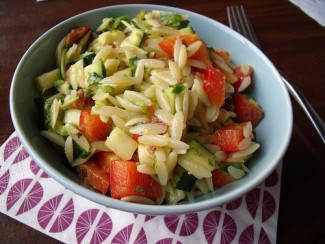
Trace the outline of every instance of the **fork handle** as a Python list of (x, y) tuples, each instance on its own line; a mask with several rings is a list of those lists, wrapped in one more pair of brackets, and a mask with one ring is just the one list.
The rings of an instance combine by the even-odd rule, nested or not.
[(325, 142), (325, 125), (323, 121), (307, 100), (293, 82), (292, 82), (285, 76), (283, 72), (279, 71), (282, 77), (282, 79), (289, 92), (292, 96), (294, 98), (304, 111), (320, 136), (323, 142), (324, 144)]

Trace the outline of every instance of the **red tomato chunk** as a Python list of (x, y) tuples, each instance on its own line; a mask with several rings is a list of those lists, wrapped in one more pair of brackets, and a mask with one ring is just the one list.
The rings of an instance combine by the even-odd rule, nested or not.
[(220, 70), (211, 66), (208, 66), (204, 74), (204, 80), (203, 87), (210, 100), (216, 107), (220, 108), (224, 102), (225, 98), (225, 88), (226, 90), (225, 76)]
[(186, 35), (180, 35), (176, 37), (172, 37), (164, 40), (159, 43), (159, 45), (163, 51), (167, 54), (172, 57), (174, 56), (174, 46), (177, 39), (179, 39), (187, 46), (191, 45), (197, 41), (202, 41), (202, 45), (201, 46), (190, 58), (191, 59), (197, 60), (202, 62), (206, 64), (211, 64), (211, 61), (209, 57), (208, 50), (205, 44), (197, 34), (188, 34)]
[(83, 179), (85, 183), (91, 186), (95, 189), (99, 191), (103, 194), (106, 195), (107, 192), (109, 188), (109, 173), (105, 172), (98, 164), (97, 160), (95, 158), (89, 160), (83, 164), (78, 166), (77, 167), (78, 176), (82, 179)]
[(110, 165), (112, 161), (116, 160), (120, 160), (120, 159), (115, 153), (111, 152), (99, 151), (101, 152), (96, 153), (97, 155), (99, 165), (102, 170), (109, 173), (110, 171)]
[(218, 146), (219, 146), (222, 151), (236, 151), (240, 150), (240, 142), (245, 138), (243, 129), (245, 128), (246, 124), (247, 123), (231, 123), (220, 129), (218, 129), (215, 133), (215, 139), (214, 143)]
[(149, 175), (138, 172), (136, 163), (133, 161), (116, 160), (111, 162), (110, 167), (110, 185), (111, 197), (118, 199), (128, 196), (143, 196), (155, 201), (162, 196), (163, 192), (162, 186), (157, 182)]
[(211, 172), (212, 174), (212, 178), (213, 186), (216, 187), (220, 187), (227, 184), (232, 182), (235, 181), (235, 178), (228, 173), (219, 168), (216, 169), (215, 169)]
[(110, 123), (104, 123), (100, 118), (98, 115), (93, 115), (90, 110), (84, 110), (81, 112), (80, 119), (80, 129), (83, 135), (90, 141), (102, 141), (106, 139), (111, 130), (112, 126)]
[(254, 99), (240, 93), (237, 93), (234, 98), (234, 104), (235, 108), (236, 118), (239, 122), (246, 122), (250, 121), (252, 124), (253, 128), (255, 128), (264, 115), (264, 113), (262, 109)]

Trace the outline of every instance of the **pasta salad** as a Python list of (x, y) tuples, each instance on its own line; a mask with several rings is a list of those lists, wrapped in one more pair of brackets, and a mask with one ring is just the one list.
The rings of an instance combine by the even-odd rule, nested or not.
[(263, 117), (263, 111), (256, 100), (247, 94), (252, 81), (253, 66), (245, 64), (236, 65), (232, 63), (230, 54), (226, 50), (215, 47), (208, 47), (191, 26), (187, 16), (176, 13), (155, 10), (147, 12), (143, 10), (133, 17), (125, 16), (104, 18), (96, 30), (86, 26), (79, 27), (70, 31), (57, 46), (56, 57), (57, 68), (36, 77), (36, 86), (41, 95), (38, 101), (42, 112), (43, 124), (41, 134), (55, 145), (65, 156), (66, 160), (76, 171), (86, 184), (105, 195), (125, 201), (149, 204), (174, 204), (180, 201), (192, 199), (245, 176), (249, 171), (246, 162), (260, 146), (255, 140), (254, 129)]

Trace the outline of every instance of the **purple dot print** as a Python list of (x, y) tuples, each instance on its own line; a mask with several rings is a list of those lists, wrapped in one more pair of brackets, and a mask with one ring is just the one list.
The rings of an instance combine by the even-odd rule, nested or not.
[(137, 244), (146, 244), (148, 243), (147, 240), (146, 234), (143, 228), (142, 227), (136, 238), (134, 242), (132, 243)]
[(182, 221), (180, 216), (176, 215), (165, 216), (164, 220), (167, 228), (173, 233), (176, 233), (177, 228), (179, 224), (181, 225), (179, 235), (182, 236), (187, 236), (191, 235), (197, 230), (198, 226), (198, 217), (197, 213), (188, 213), (190, 214), (185, 214), (183, 219)]
[(278, 182), (279, 181), (278, 174), (276, 170), (274, 170), (271, 174), (265, 181), (264, 183), (265, 187), (271, 187), (275, 186)]
[(24, 213), (35, 207), (41, 200), (43, 196), (43, 189), (42, 185), (38, 182), (37, 181), (29, 192), (26, 192), (23, 202), (20, 207), (17, 213), (17, 215), (23, 214)]
[(34, 175), (36, 175), (41, 171), (42, 173), (40, 177), (43, 178), (49, 178), (48, 174), (44, 172), (43, 171), (37, 164), (34, 160), (31, 160), (30, 164), (30, 168)]
[[(108, 214), (104, 212), (99, 218), (99, 220), (95, 228), (91, 228), (94, 223), (95, 219), (99, 213), (99, 209), (89, 209), (81, 214), (78, 219), (76, 225), (76, 235), (78, 243), (82, 243), (85, 237), (88, 233), (92, 235), (90, 243), (93, 244), (101, 243), (105, 241), (108, 237), (112, 231), (113, 225), (112, 221)], [(93, 231), (92, 233), (89, 231)]]
[(255, 189), (249, 192), (246, 196), (246, 202), (248, 210), (251, 215), (253, 219), (255, 219), (257, 211), (259, 204), (260, 192), (262, 191), (258, 188), (255, 188)]
[(266, 244), (270, 244), (271, 242), (268, 236), (262, 226), (261, 229), (259, 237), (259, 242), (257, 243)]
[(242, 198), (240, 198), (238, 199), (233, 201), (227, 204), (226, 207), (227, 210), (234, 210), (238, 209), (241, 205), (242, 201)]
[(262, 221), (263, 223), (269, 219), (274, 213), (276, 209), (276, 203), (274, 198), (273, 195), (268, 192), (269, 191), (264, 191), (263, 197), (262, 212)]
[(4, 174), (0, 176), (0, 197), (7, 188), (10, 177), (10, 174), (8, 169)]
[(43, 205), (40, 209), (37, 216), (38, 222), (40, 226), (44, 229), (46, 228), (56, 211), (58, 207), (63, 196), (63, 194), (61, 194), (59, 195), (54, 197), (49, 200), (45, 203)]
[(18, 153), (13, 161), (12, 165), (13, 164), (15, 164), (20, 162), (29, 157), (29, 155), (25, 149), (23, 147)]
[(9, 140), (5, 146), (4, 151), (4, 161), (5, 161), (18, 149), (21, 144), (21, 143), (18, 137), (16, 136), (15, 136)]
[(155, 218), (155, 216), (147, 215), (145, 217), (145, 222), (150, 221), (150, 220)]
[[(250, 225), (242, 232), (239, 238), (239, 244), (248, 244), (255, 243), (255, 234), (254, 225)], [(258, 237), (258, 241), (257, 243), (265, 244), (269, 244), (271, 243), (270, 240), (265, 231), (262, 227), (260, 230), (260, 232)], [(258, 234), (257, 232), (256, 234)]]
[(55, 233), (61, 232), (65, 230), (70, 226), (74, 216), (74, 204), (72, 198), (71, 198), (61, 211), (53, 224), (50, 230), (50, 232)]
[(249, 226), (245, 228), (243, 232), (241, 234), (239, 238), (239, 244), (247, 244), (254, 243), (254, 227), (253, 225), (249, 225)]
[(118, 232), (114, 237), (112, 241), (112, 243), (117, 244), (128, 244), (130, 239), (131, 233), (133, 228), (133, 224), (127, 226)]
[[(205, 237), (208, 243), (220, 243), (225, 244), (232, 243), (237, 233), (237, 227), (235, 222), (232, 217), (225, 213), (224, 213), (222, 217), (222, 212), (220, 211), (213, 211), (209, 213), (208, 213), (203, 222), (203, 229)], [(215, 240), (218, 230), (220, 233), (220, 240)]]
[[(158, 244), (170, 244), (174, 243), (173, 240), (173, 238), (166, 238), (162, 239), (155, 243)], [(182, 242), (178, 241), (177, 240), (176, 244), (182, 244)]]
[(35, 184), (29, 192), (26, 192), (28, 187), (32, 183), (32, 179), (23, 179), (18, 181), (11, 187), (7, 196), (7, 211), (8, 211), (15, 205), (18, 200), (23, 199), (23, 202), (17, 214), (20, 214), (33, 207), (41, 200), (43, 194), (43, 190), (41, 185), (37, 182)]
[(91, 227), (99, 211), (98, 209), (89, 209), (81, 214), (77, 220), (76, 227), (76, 235), (78, 243), (81, 243), (85, 236), (87, 234)]
[(198, 217), (197, 213), (190, 213), (185, 215), (184, 220), (182, 224), (180, 232), (180, 236), (187, 236), (191, 235), (197, 230), (198, 226)]
[(177, 215), (168, 215), (170, 216), (165, 216), (164, 219), (166, 227), (173, 233), (177, 232), (176, 231), (179, 220), (180, 217)]
[(91, 241), (91, 243), (101, 243), (107, 239), (111, 232), (113, 227), (113, 224), (111, 219), (108, 214), (104, 213), (103, 213), (96, 227), (95, 228)]

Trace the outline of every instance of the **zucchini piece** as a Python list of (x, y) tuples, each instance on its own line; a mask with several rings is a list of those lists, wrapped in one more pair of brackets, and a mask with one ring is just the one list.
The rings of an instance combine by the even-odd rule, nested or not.
[(65, 47), (62, 51), (61, 55), (60, 68), (61, 75), (62, 79), (64, 79), (66, 74), (66, 70), (67, 58), (67, 50)]
[(66, 109), (64, 116), (63, 121), (65, 124), (69, 123), (74, 125), (78, 127), (79, 127), (80, 123), (80, 118), (81, 110), (77, 109), (68, 109), (67, 111)]
[(44, 102), (43, 111), (43, 118), (44, 126), (46, 129), (50, 129), (51, 127), (51, 104), (46, 102), (45, 104)]
[(195, 34), (195, 33), (194, 29), (190, 26), (183, 28), (179, 30), (179, 31), (181, 35), (190, 34)]
[(92, 64), (93, 61), (96, 55), (96, 53), (92, 52), (87, 52), (83, 53), (81, 56), (80, 54), (80, 59), (83, 59), (84, 67), (88, 66), (88, 65)]
[(216, 160), (214, 154), (211, 152), (203, 145), (199, 142), (195, 140), (192, 140), (189, 142), (190, 150), (193, 150), (193, 154), (194, 153), (201, 158), (203, 158), (204, 159), (200, 161), (201, 164), (211, 171), (214, 169), (215, 169)]
[(71, 65), (70, 69), (66, 72), (67, 80), (69, 80), (73, 90), (77, 90), (79, 88), (77, 87), (85, 88), (86, 86), (84, 79), (85, 78), (84, 71), (84, 64), (83, 59), (78, 60), (75, 64)]
[(193, 139), (188, 143), (190, 147), (187, 151), (186, 154), (180, 155), (178, 159), (178, 164), (187, 170), (189, 174), (193, 174), (195, 177), (200, 178), (204, 178), (211, 177), (211, 173), (215, 168), (216, 160), (214, 154), (212, 153), (200, 143), (197, 141)]
[(62, 80), (58, 80), (54, 82), (54, 85), (58, 92), (59, 92), (66, 95), (70, 93), (71, 88), (72, 88), (70, 83), (66, 81)]
[(140, 47), (143, 39), (144, 37), (145, 36), (143, 31), (139, 29), (133, 27), (132, 30), (131, 34), (126, 38), (122, 41), (121, 46), (125, 46), (130, 45)]
[(111, 58), (113, 59), (106, 59), (104, 63), (105, 68), (106, 76), (110, 76), (114, 74), (118, 69), (121, 61), (119, 59), (115, 59)]
[(180, 177), (176, 184), (175, 188), (183, 191), (190, 192), (191, 192), (194, 186), (197, 179), (196, 177), (190, 174), (185, 170), (184, 170), (180, 173)]
[(105, 143), (107, 147), (111, 150), (120, 158), (124, 160), (130, 160), (132, 157), (135, 151), (138, 147), (138, 143), (134, 140), (125, 132), (116, 126), (111, 132), (107, 139)]
[(42, 94), (43, 94), (49, 89), (54, 87), (54, 81), (62, 79), (60, 69), (58, 68), (53, 70), (42, 74), (37, 77), (36, 78), (36, 86), (38, 91)]
[(118, 30), (113, 30), (115, 31), (104, 32), (98, 36), (98, 43), (101, 45), (113, 44), (115, 42), (120, 43), (125, 39), (125, 35), (122, 31)]
[(176, 96), (177, 94), (173, 92), (173, 87), (171, 86), (163, 90), (163, 91), (167, 96), (171, 109), (171, 113), (174, 114), (176, 110), (175, 104)]
[(105, 74), (106, 72), (104, 64), (101, 60), (97, 62), (89, 65), (84, 69), (85, 73), (85, 80), (88, 84), (90, 86), (98, 84), (99, 81), (104, 78), (106, 74)]
[(86, 158), (86, 157), (90, 155), (91, 151), (90, 153), (90, 150), (83, 149), (78, 143), (73, 140), (73, 147), (74, 157)]
[(54, 128), (51, 129), (51, 131), (55, 132), (55, 133), (60, 135), (64, 137), (67, 137), (69, 135), (67, 131), (65, 126), (62, 121), (57, 121), (54, 127)]
[[(128, 85), (118, 85), (114, 87), (113, 88), (112, 92), (108, 92), (112, 95), (117, 95), (122, 93), (126, 90), (128, 90), (132, 89), (132, 86)], [(118, 71), (113, 74), (113, 76), (121, 76), (132, 77), (133, 75), (132, 68), (126, 68), (126, 69)]]
[(113, 74), (113, 76), (121, 76), (132, 77), (132, 68), (126, 68), (126, 69), (118, 71)]

